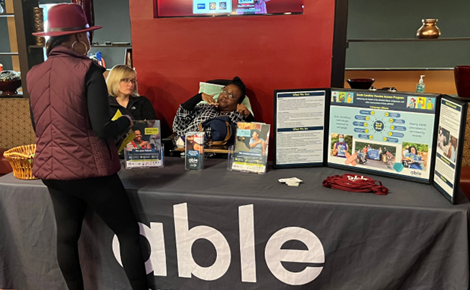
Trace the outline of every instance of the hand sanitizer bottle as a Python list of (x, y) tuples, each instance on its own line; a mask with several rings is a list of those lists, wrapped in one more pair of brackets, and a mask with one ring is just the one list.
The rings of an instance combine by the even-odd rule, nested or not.
[(425, 86), (423, 78), (425, 77), (425, 75), (421, 75), (420, 78), (419, 83), (417, 85), (416, 92), (419, 93), (425, 93)]

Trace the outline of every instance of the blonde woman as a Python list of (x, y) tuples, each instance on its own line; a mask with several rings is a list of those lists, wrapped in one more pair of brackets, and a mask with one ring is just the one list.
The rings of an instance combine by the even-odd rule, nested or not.
[(155, 120), (156, 116), (155, 111), (150, 101), (146, 97), (138, 95), (137, 91), (136, 74), (133, 69), (125, 65), (116, 65), (111, 70), (107, 78), (107, 85), (109, 97), (110, 110), (111, 118), (115, 115), (118, 109), (122, 115), (129, 115), (134, 120)]

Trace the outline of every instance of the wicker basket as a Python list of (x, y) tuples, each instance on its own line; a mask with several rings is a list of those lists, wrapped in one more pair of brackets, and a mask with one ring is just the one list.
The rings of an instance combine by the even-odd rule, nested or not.
[(13, 173), (16, 178), (26, 180), (37, 179), (32, 172), (32, 167), (33, 163), (34, 155), (36, 151), (36, 144), (32, 144), (30, 145), (25, 145), (16, 147), (4, 152), (4, 156), (9, 162), (13, 170)]

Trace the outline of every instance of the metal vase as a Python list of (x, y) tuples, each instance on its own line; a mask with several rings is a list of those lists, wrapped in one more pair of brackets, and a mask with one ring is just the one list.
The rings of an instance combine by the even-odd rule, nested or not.
[(436, 24), (438, 20), (439, 19), (422, 19), (423, 24), (417, 32), (417, 37), (421, 39), (433, 39), (437, 38), (441, 35), (441, 31), (440, 30), (437, 26)]

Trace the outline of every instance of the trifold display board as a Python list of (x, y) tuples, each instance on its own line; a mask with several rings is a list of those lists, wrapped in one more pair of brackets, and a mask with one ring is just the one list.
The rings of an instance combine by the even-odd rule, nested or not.
[(354, 171), (390, 176), (425, 183), (433, 183), (453, 204), (459, 189), (460, 167), (465, 124), (467, 107), (467, 103), (445, 96), (434, 94), (426, 94), (399, 92), (340, 89), (311, 89), (277, 90), (274, 94), (274, 168), (283, 168), (309, 166), (329, 166)]

